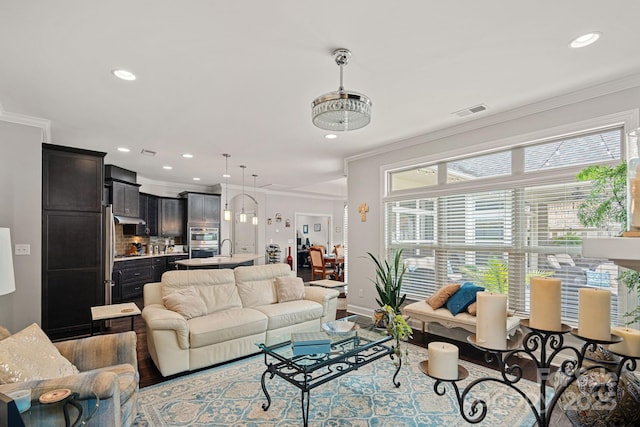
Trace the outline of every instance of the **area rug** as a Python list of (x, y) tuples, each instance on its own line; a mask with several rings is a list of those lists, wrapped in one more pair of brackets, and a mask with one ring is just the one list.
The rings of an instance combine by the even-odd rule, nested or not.
[[(276, 376), (266, 383), (272, 399), (271, 407), (265, 412), (260, 405), (267, 402), (261, 388), (260, 379), (265, 369), (263, 356), (258, 355), (139, 390), (138, 402), (139, 410), (134, 425), (159, 427), (174, 426), (210, 426), (269, 427), (302, 426), (300, 390)], [(445, 396), (435, 395), (433, 388), (434, 381), (422, 373), (418, 364), (427, 358), (427, 349), (403, 343), (409, 349), (409, 356), (404, 356), (402, 368), (397, 378), (401, 385), (398, 389), (391, 383), (395, 369), (394, 362), (387, 356), (310, 391), (309, 426), (353, 427), (452, 426), (468, 425), (460, 414), (454, 390), (448, 384)], [(533, 426), (535, 419), (525, 401), (517, 393), (505, 386), (492, 382), (486, 382), (474, 388), (473, 397), (466, 399), (466, 409), (476, 397), (487, 401), (488, 413), (480, 426)], [(460, 362), (469, 372), (469, 377), (458, 384), (462, 387), (477, 378), (489, 376), (499, 378), (499, 372), (466, 362)], [(537, 402), (538, 385), (528, 381), (520, 381), (519, 386), (533, 402)]]

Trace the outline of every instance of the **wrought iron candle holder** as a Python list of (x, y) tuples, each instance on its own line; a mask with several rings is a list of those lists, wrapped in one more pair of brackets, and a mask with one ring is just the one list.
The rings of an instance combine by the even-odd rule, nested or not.
[[(479, 423), (486, 417), (488, 409), (486, 401), (474, 398), (466, 412), (464, 407), (465, 399), (476, 386), (482, 383), (493, 382), (505, 385), (517, 393), (525, 400), (535, 417), (538, 426), (546, 427), (550, 426), (551, 415), (560, 397), (578, 377), (596, 369), (602, 369), (611, 374), (616, 387), (624, 369), (631, 371), (635, 370), (638, 358), (615, 353), (620, 359), (617, 363), (610, 365), (591, 363), (587, 367), (583, 366), (587, 351), (596, 351), (597, 344), (611, 344), (622, 341), (620, 337), (612, 334), (609, 340), (596, 340), (580, 336), (577, 330), (563, 324), (560, 331), (550, 331), (537, 329), (530, 326), (528, 319), (523, 319), (520, 323), (531, 331), (524, 336), (521, 344), (515, 340), (508, 341), (505, 349), (486, 348), (478, 344), (474, 334), (467, 338), (470, 343), (485, 352), (485, 360), (489, 363), (497, 362), (500, 378), (485, 377), (474, 380), (461, 390), (456, 382), (465, 379), (469, 373), (459, 365), (459, 379), (447, 380), (434, 377), (434, 392), (441, 397), (446, 393), (446, 384), (450, 384), (455, 392), (461, 416), (469, 423)], [(523, 369), (518, 360), (522, 355), (534, 362), (537, 370), (537, 381), (539, 385), (539, 399), (536, 403), (531, 399), (517, 385), (523, 378)], [(551, 400), (547, 403), (547, 379), (551, 371), (552, 361), (563, 351), (574, 353), (575, 358), (564, 360), (557, 371), (565, 375), (565, 380), (560, 384)], [(616, 395), (615, 390), (611, 391), (611, 381), (596, 385), (594, 391), (596, 400), (603, 405), (613, 401)], [(580, 349), (564, 344), (564, 336), (567, 332), (585, 342)], [(428, 361), (423, 361), (420, 366), (427, 376)]]

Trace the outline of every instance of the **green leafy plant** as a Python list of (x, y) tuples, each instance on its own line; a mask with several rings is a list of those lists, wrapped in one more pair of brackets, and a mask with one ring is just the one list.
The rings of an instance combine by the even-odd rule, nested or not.
[[(631, 291), (636, 291), (640, 296), (640, 272), (633, 270), (622, 270), (619, 276), (618, 280), (623, 284)], [(623, 315), (626, 319), (625, 325), (630, 325), (634, 323), (640, 322), (640, 305), (633, 310)]]
[(381, 308), (386, 305), (390, 306), (396, 314), (400, 314), (400, 308), (406, 298), (406, 294), (401, 294), (402, 283), (406, 268), (402, 260), (402, 249), (395, 252), (394, 258), (392, 264), (385, 260), (382, 262), (374, 255), (368, 252), (367, 254), (376, 266), (376, 279), (371, 281), (375, 284), (379, 298), (375, 299)]
[(585, 200), (579, 205), (577, 214), (580, 221), (584, 226), (605, 227), (612, 223), (618, 223), (626, 227), (627, 218), (626, 203), (626, 179), (627, 167), (626, 163), (622, 163), (617, 166), (597, 165), (589, 166), (581, 170), (576, 176), (577, 181), (592, 181), (592, 188)]
[[(382, 309), (386, 314), (387, 320), (386, 333), (392, 336), (396, 341), (396, 345), (393, 353), (400, 359), (402, 358), (402, 352), (400, 348), (400, 341), (408, 341), (412, 336), (412, 329), (406, 320), (403, 315), (396, 313), (392, 307), (388, 305), (384, 305)], [(405, 353), (408, 357), (408, 349), (405, 349)]]
[[(463, 272), (464, 277), (479, 285), (483, 286), (487, 291), (504, 294), (508, 294), (508, 265), (504, 260), (497, 258), (490, 258), (486, 266), (480, 267), (473, 265), (464, 265), (459, 268)], [(552, 276), (555, 272), (543, 270), (529, 270), (526, 277), (527, 284), (531, 277), (547, 277)]]
[(569, 246), (577, 246), (582, 244), (582, 238), (574, 232), (570, 232), (560, 236), (555, 237), (551, 240), (554, 245)]

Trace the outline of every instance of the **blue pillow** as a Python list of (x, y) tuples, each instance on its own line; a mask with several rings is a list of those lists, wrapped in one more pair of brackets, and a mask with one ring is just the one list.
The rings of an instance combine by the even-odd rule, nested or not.
[(478, 286), (471, 282), (465, 282), (456, 293), (453, 294), (449, 299), (446, 304), (447, 309), (454, 315), (456, 315), (466, 310), (469, 305), (476, 301), (476, 293), (485, 290), (485, 287)]

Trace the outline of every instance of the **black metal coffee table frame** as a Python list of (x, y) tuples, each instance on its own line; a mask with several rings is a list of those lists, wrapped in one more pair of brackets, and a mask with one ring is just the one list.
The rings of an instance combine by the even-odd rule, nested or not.
[[(270, 380), (276, 375), (295, 386), (301, 390), (301, 405), (304, 427), (308, 426), (310, 391), (315, 388), (347, 373), (388, 355), (393, 360), (395, 356), (395, 346), (384, 344), (392, 340), (392, 336), (383, 336), (378, 339), (369, 339), (357, 334), (331, 343), (331, 353), (323, 354), (294, 356), (288, 357), (277, 352), (292, 344), (287, 342), (274, 346), (259, 345), (264, 354), (264, 363), (267, 368), (261, 378), (261, 385), (268, 402), (262, 405), (263, 410), (267, 411), (271, 404), (271, 398), (266, 388), (265, 379), (268, 374)], [(396, 371), (392, 379), (393, 384), (399, 388), (400, 382), (395, 381), (401, 367), (401, 358), (398, 358)]]

